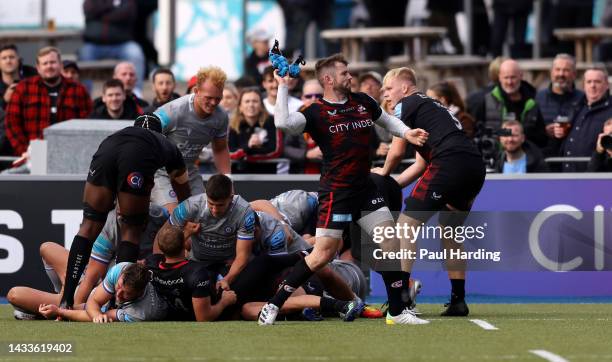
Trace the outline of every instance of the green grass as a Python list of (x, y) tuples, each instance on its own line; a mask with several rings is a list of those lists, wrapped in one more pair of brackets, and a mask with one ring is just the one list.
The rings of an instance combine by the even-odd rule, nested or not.
[[(7, 305), (0, 306), (0, 342), (4, 350), (8, 341), (57, 342), (72, 342), (76, 347), (73, 356), (60, 355), (46, 356), (55, 361), (75, 360), (136, 361), (211, 361), (215, 360), (248, 361), (260, 360), (271, 361), (389, 361), (393, 360), (452, 361), (506, 360), (513, 361), (545, 361), (528, 351), (534, 349), (544, 349), (572, 361), (591, 361), (612, 360), (612, 304), (472, 304), (470, 318), (442, 318), (438, 316), (440, 305), (425, 304), (418, 307), (425, 313), (423, 317), (432, 320), (431, 324), (423, 326), (386, 326), (383, 320), (358, 320), (352, 323), (344, 323), (338, 320), (328, 320), (321, 322), (282, 322), (270, 327), (260, 327), (254, 322), (180, 323), (169, 322), (155, 323), (95, 325), (91, 323), (36, 321), (17, 321), (12, 318), (12, 308)], [(11, 356), (2, 350), (0, 360), (45, 360), (44, 356)], [(468, 319), (483, 319), (500, 329), (489, 332), (472, 323)]]

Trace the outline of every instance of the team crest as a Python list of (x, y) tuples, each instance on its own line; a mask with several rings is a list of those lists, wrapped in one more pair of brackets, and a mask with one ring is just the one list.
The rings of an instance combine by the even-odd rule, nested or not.
[(171, 189), (169, 192), (169, 196), (173, 198), (176, 198), (176, 194), (174, 190)]
[(144, 181), (144, 179), (143, 175), (139, 172), (133, 172), (128, 175), (127, 180), (129, 186), (134, 189), (141, 189), (143, 185)]

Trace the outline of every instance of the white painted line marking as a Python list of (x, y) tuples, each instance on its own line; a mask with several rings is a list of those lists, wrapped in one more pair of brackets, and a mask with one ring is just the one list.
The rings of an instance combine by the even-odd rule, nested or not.
[(545, 350), (531, 350), (528, 352), (530, 352), (550, 362), (568, 362), (568, 360), (560, 356)]
[(482, 328), (486, 330), (497, 330), (499, 329), (488, 322), (483, 320), (477, 319), (470, 319), (470, 321)]

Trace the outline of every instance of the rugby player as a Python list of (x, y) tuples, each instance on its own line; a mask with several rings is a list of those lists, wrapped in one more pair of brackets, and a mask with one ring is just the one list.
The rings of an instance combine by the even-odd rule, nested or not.
[[(184, 201), (177, 206), (164, 227), (176, 226), (182, 229), (189, 223), (199, 224), (197, 232), (191, 236), (191, 247), (188, 259), (205, 263), (213, 279), (218, 274), (225, 275), (215, 285), (224, 290), (229, 290), (229, 286), (246, 265), (252, 252), (254, 241), (255, 214), (250, 207), (248, 202), (238, 195), (235, 196), (232, 181), (227, 175), (217, 174), (210, 177), (207, 182), (206, 193), (193, 196)], [(154, 246), (154, 251), (158, 249)]]
[(155, 254), (147, 257), (145, 264), (153, 273), (152, 284), (160, 295), (168, 302), (169, 310), (166, 320), (209, 321), (215, 321), (226, 307), (236, 302), (236, 294), (230, 290), (223, 290), (219, 301), (213, 303), (211, 295), (216, 292), (211, 286), (211, 279), (204, 263), (187, 260), (184, 253), (184, 236), (181, 229), (171, 226), (161, 229), (157, 239), (159, 247), (163, 254)]
[[(204, 193), (203, 181), (195, 162), (205, 146), (211, 144), (215, 165), (219, 173), (229, 174), (231, 170), (228, 146), (228, 116), (219, 105), (222, 97), (226, 75), (223, 70), (217, 67), (207, 67), (199, 70), (193, 94), (186, 95), (163, 105), (154, 112), (162, 120), (162, 133), (179, 148), (187, 167), (192, 195)], [(167, 173), (163, 170), (159, 170), (155, 175), (155, 186), (152, 192), (152, 201), (167, 208), (169, 212), (173, 211), (179, 201)]]
[[(109, 270), (101, 286), (97, 287), (84, 305), (75, 305), (75, 309), (62, 308), (58, 306), (59, 296), (54, 294), (37, 291), (37, 301), (40, 305), (24, 306), (32, 311), (36, 309), (38, 313), (48, 319), (59, 318), (63, 320), (103, 323), (116, 321), (125, 322), (131, 322), (163, 319), (167, 312), (167, 304), (159, 297), (150, 283), (150, 273), (144, 266), (134, 263), (125, 262), (116, 265)], [(117, 308), (107, 310), (103, 308), (111, 299), (115, 300)]]
[(121, 239), (117, 247), (117, 262), (136, 261), (140, 250), (138, 245), (144, 224), (148, 218), (150, 198), (154, 174), (160, 167), (164, 166), (181, 201), (191, 196), (185, 164), (178, 148), (161, 134), (162, 126), (159, 118), (151, 114), (145, 114), (136, 119), (133, 127), (127, 127), (114, 133), (102, 141), (92, 160), (84, 190), (84, 214), (81, 226), (71, 245), (66, 272), (65, 286), (61, 301), (61, 306), (69, 308), (73, 305), (75, 289), (91, 253), (93, 244), (106, 222), (108, 213), (114, 208), (114, 202), (116, 198), (120, 209), (119, 218), (121, 225)]
[[(315, 246), (313, 252), (297, 263), (274, 297), (263, 306), (258, 322), (261, 326), (273, 324), (280, 309), (289, 296), (318, 270), (332, 260), (341, 242), (343, 230), (354, 220), (370, 235), (375, 226), (392, 226), (394, 220), (383, 199), (368, 178), (371, 163), (369, 147), (375, 123), (394, 134), (420, 146), (427, 140), (427, 132), (420, 129), (411, 129), (397, 119), (385, 113), (372, 98), (362, 93), (351, 93), (350, 88), (351, 76), (348, 71), (347, 62), (341, 54), (319, 60), (315, 66), (317, 77), (324, 89), (324, 97), (303, 110), (289, 114), (287, 103), (289, 76), (281, 77), (274, 73), (279, 85), (275, 113), (275, 123), (276, 127), (292, 134), (309, 133), (319, 146), (323, 154), (322, 173), (318, 193), (319, 207)], [(407, 307), (401, 298), (402, 291), (408, 287), (401, 283), (402, 277), (401, 270), (381, 272), (387, 290), (391, 315), (397, 323), (422, 324), (427, 322), (416, 317)], [(384, 250), (397, 250), (396, 240), (388, 240), (382, 244)], [(362, 218), (361, 212), (372, 212)]]
[[(403, 188), (419, 178), (411, 193), (405, 200), (405, 209), (398, 219), (398, 224), (413, 227), (426, 223), (436, 212), (441, 211), (439, 221), (441, 225), (454, 227), (462, 225), (483, 185), (486, 171), (482, 161), (482, 156), (474, 144), (464, 133), (460, 122), (449, 110), (437, 101), (419, 92), (416, 86), (416, 75), (412, 69), (403, 67), (390, 70), (384, 78), (384, 98), (394, 105), (395, 112), (407, 126), (423, 128), (430, 134), (426, 144), (414, 145), (417, 152), (416, 162), (398, 176), (397, 181)], [(465, 261), (447, 261), (448, 274), (451, 284), (451, 297), (443, 316), (466, 316), (470, 313), (465, 300)], [(397, 166), (403, 157), (406, 145), (403, 139), (395, 137), (383, 167), (372, 171), (388, 176)], [(462, 244), (450, 239), (442, 239), (443, 246), (448, 249), (462, 249)], [(413, 260), (406, 260), (403, 267), (405, 273), (404, 280), (408, 280)], [(402, 245), (414, 245), (415, 240), (403, 240)]]

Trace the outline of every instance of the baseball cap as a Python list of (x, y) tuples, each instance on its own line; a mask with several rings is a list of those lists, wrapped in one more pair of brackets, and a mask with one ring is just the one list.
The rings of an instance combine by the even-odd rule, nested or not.
[(64, 69), (68, 68), (72, 68), (76, 70), (78, 72), (80, 72), (80, 70), (77, 63), (75, 61), (71, 60), (64, 60), (63, 63), (63, 67)]
[(382, 85), (382, 78), (381, 74), (375, 71), (369, 71), (364, 73), (359, 76), (358, 80), (360, 83), (364, 80), (368, 78), (374, 79), (375, 81), (381, 85)]

